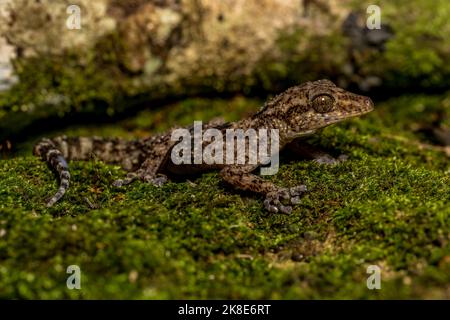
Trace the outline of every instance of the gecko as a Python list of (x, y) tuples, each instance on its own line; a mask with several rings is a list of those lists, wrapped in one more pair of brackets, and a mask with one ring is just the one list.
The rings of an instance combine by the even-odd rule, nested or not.
[[(264, 197), (263, 205), (268, 212), (290, 214), (292, 207), (300, 202), (300, 196), (308, 190), (305, 185), (290, 187), (281, 187), (256, 174), (255, 171), (262, 163), (227, 164), (208, 163), (186, 164), (174, 164), (170, 155), (177, 142), (170, 138), (173, 129), (165, 133), (141, 139), (128, 140), (120, 138), (98, 137), (74, 137), (60, 136), (53, 138), (44, 138), (35, 145), (33, 153), (49, 164), (59, 177), (60, 184), (56, 193), (47, 203), (47, 207), (51, 207), (64, 196), (69, 186), (70, 177), (68, 160), (88, 160), (94, 157), (108, 163), (119, 165), (128, 172), (125, 177), (112, 182), (114, 187), (123, 187), (137, 180), (161, 186), (168, 181), (170, 174), (185, 175), (213, 170), (218, 170), (221, 178), (231, 187), (260, 194)], [(203, 125), (203, 129), (214, 128), (223, 132), (228, 129), (277, 129), (279, 134), (279, 150), (289, 149), (301, 156), (323, 163), (335, 164), (339, 161), (316, 147), (307, 143), (304, 138), (314, 134), (326, 126), (368, 113), (375, 108), (371, 98), (346, 91), (328, 80), (323, 79), (294, 86), (268, 100), (257, 112), (239, 121), (231, 122), (212, 121)]]

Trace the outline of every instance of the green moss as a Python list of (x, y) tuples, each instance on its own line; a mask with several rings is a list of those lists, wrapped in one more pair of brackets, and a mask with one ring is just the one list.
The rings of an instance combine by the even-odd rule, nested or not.
[(86, 52), (66, 52), (58, 56), (52, 55), (27, 59), (23, 58), (14, 60), (15, 71), (20, 81), (9, 90), (0, 93), (0, 140), (24, 132), (34, 121), (55, 117), (67, 117), (76, 113), (84, 113), (94, 115), (110, 116), (124, 111), (125, 107), (131, 105), (130, 100), (126, 105), (122, 100), (125, 96), (138, 94), (131, 84), (130, 79), (121, 73), (115, 46), (120, 44), (116, 35), (112, 34), (105, 37), (98, 42), (93, 50)]
[(291, 85), (319, 79), (326, 77), (336, 78), (338, 74), (342, 73), (343, 66), (348, 62), (347, 44), (348, 40), (343, 35), (340, 30), (333, 31), (324, 35), (312, 34), (310, 30), (300, 29), (295, 29), (281, 33), (276, 44), (276, 49), (281, 53), (275, 57), (270, 55), (263, 57), (254, 72), (255, 81), (266, 90), (271, 91), (276, 91)]
[(393, 37), (386, 43), (385, 50), (379, 52), (375, 50), (366, 50), (358, 55), (358, 67), (364, 75), (374, 75), (382, 79), (384, 85), (395, 88), (419, 86), (433, 88), (447, 88), (449, 84), (448, 77), (450, 70), (447, 62), (450, 30), (447, 17), (450, 13), (450, 8), (448, 1), (442, 0), (432, 1), (412, 1), (400, 0), (395, 2), (379, 0), (380, 1), (356, 1), (355, 5), (364, 14), (368, 5), (375, 4), (381, 8), (381, 22), (391, 27), (393, 31)]
[[(21, 156), (0, 162), (0, 297), (7, 298), (357, 298), (445, 298), (450, 280), (450, 181), (448, 159), (438, 147), (422, 148), (428, 142), (410, 131), (412, 124), (422, 122), (435, 112), (449, 112), (446, 97), (411, 96), (398, 98), (379, 104), (378, 109), (370, 115), (328, 128), (311, 140), (336, 155), (345, 153), (351, 159), (337, 166), (325, 166), (307, 161), (298, 161), (284, 154), (279, 174), (267, 178), (281, 185), (290, 186), (306, 183), (309, 190), (290, 216), (265, 214), (260, 197), (230, 190), (215, 173), (167, 184), (161, 188), (138, 182), (123, 189), (113, 188), (110, 183), (124, 174), (121, 168), (96, 161), (71, 163), (72, 185), (62, 201), (47, 210), (43, 204), (57, 189), (57, 180), (44, 163), (29, 155), (32, 143), (23, 144)], [(225, 113), (228, 120), (234, 120), (257, 108), (258, 101), (237, 98), (230, 100), (188, 100), (153, 113), (144, 112), (115, 126), (77, 127), (66, 130), (67, 134), (95, 134), (137, 136), (163, 130), (176, 123), (188, 124), (195, 119), (207, 119)], [(366, 267), (373, 264), (381, 266), (382, 290), (367, 290)], [(73, 264), (79, 265), (82, 271), (81, 290), (68, 290), (66, 268)]]
[(256, 80), (267, 90), (274, 90), (294, 84), (326, 77), (345, 83), (361, 84), (362, 79), (370, 77), (379, 79), (382, 86), (393, 88), (423, 87), (430, 88), (449, 88), (450, 70), (447, 62), (449, 58), (450, 30), (448, 19), (450, 8), (448, 1), (444, 0), (432, 1), (380, 1), (352, 1), (353, 12), (358, 14), (361, 20), (360, 29), (365, 28), (365, 22), (368, 16), (366, 10), (369, 5), (378, 5), (381, 10), (381, 24), (392, 29), (392, 37), (382, 46), (372, 47), (346, 37), (339, 26), (331, 26), (323, 33), (315, 33), (306, 28), (288, 30), (280, 35), (275, 47), (276, 55), (268, 54), (262, 58), (254, 73)]

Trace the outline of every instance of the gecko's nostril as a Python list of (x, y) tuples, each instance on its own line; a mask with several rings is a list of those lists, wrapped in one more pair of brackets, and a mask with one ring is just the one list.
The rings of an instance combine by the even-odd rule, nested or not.
[(370, 98), (366, 98), (365, 97), (364, 102), (367, 107), (373, 108), (374, 107), (374, 103), (373, 102)]

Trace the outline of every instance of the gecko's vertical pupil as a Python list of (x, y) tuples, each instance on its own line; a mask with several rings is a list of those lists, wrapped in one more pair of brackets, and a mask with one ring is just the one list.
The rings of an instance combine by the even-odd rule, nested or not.
[(313, 107), (316, 112), (323, 113), (329, 112), (333, 107), (334, 105), (334, 98), (328, 95), (319, 95), (313, 99), (312, 104)]

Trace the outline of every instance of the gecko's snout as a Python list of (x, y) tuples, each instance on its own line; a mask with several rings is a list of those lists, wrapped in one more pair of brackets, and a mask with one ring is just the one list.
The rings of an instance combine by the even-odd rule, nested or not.
[(374, 108), (374, 104), (371, 98), (367, 97), (365, 97), (363, 101), (364, 105), (368, 108), (368, 111), (372, 111)]

